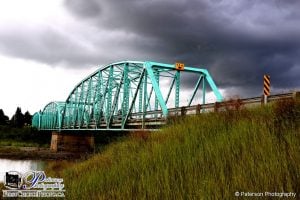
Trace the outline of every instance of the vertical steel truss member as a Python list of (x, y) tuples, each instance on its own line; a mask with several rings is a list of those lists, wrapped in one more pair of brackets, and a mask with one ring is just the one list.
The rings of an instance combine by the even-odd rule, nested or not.
[(124, 78), (123, 91), (123, 95), (122, 110), (121, 114), (122, 116), (122, 128), (124, 128), (123, 125), (126, 123), (124, 123), (126, 115), (128, 111), (129, 107), (130, 86), (130, 80), (128, 76), (129, 69), (128, 64), (129, 63), (125, 63), (124, 66)]
[[(159, 86), (159, 81), (160, 79), (159, 74), (159, 70), (155, 70), (155, 78)], [(155, 110), (158, 110), (158, 100), (159, 99), (155, 98)]]
[(108, 95), (106, 103), (106, 122), (108, 127), (109, 122), (109, 118), (111, 114), (111, 109), (113, 105), (112, 104), (112, 96), (114, 84), (113, 85), (114, 79), (113, 69), (114, 70), (113, 66), (110, 66), (109, 74), (108, 85)]
[[(180, 88), (182, 84), (180, 80), (181, 73), (191, 73), (199, 75), (198, 79), (188, 104), (182, 106), (189, 106), (193, 104), (205, 104), (206, 84), (210, 87), (219, 103), (223, 99), (213, 80), (207, 70), (198, 68), (194, 68), (185, 66), (181, 69), (176, 68), (175, 64), (166, 64), (154, 62), (126, 61), (110, 64), (101, 68), (81, 81), (71, 92), (65, 102), (52, 102), (46, 105), (43, 111), (38, 112), (34, 114), (32, 122), (33, 126), (43, 130), (80, 129), (130, 129), (131, 123), (140, 124), (140, 127), (146, 128), (146, 122), (159, 116), (167, 117), (169, 113), (167, 108), (178, 108), (180, 104)], [(202, 101), (195, 98), (196, 93), (202, 89)], [(174, 101), (168, 102), (173, 90), (175, 94)], [(168, 93), (162, 93), (162, 88), (166, 88)]]
[[(179, 94), (180, 90), (179, 92), (180, 88), (180, 71), (176, 71), (175, 76), (176, 87), (175, 94), (175, 107), (178, 108), (179, 106)], [(177, 116), (177, 113), (176, 114)]]
[(143, 78), (144, 82), (144, 86), (143, 91), (144, 89), (143, 93), (144, 91), (143, 98), (144, 96), (143, 103), (143, 114), (142, 127), (144, 130), (145, 126), (146, 115), (147, 107), (147, 85), (148, 87), (147, 82), (147, 72), (145, 72), (144, 79)]

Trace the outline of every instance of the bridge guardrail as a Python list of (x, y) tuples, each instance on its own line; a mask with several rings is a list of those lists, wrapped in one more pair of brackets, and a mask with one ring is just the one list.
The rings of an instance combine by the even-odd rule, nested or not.
[[(206, 112), (214, 112), (221, 111), (227, 109), (231, 109), (229, 108), (233, 106), (248, 107), (252, 107), (254, 106), (263, 104), (263, 96), (259, 96), (261, 97), (256, 97), (241, 99), (233, 99), (226, 101), (222, 102), (210, 103), (202, 105), (200, 105), (200, 104), (187, 107), (172, 108), (168, 109), (169, 113), (169, 116), (174, 116), (191, 115)], [(285, 99), (293, 99), (300, 96), (300, 92), (292, 92), (288, 93), (271, 95), (268, 98), (268, 102), (272, 102)], [(158, 115), (158, 116), (162, 114), (162, 110), (157, 110), (155, 111), (150, 111), (145, 115)], [(131, 116), (142, 116), (144, 112), (140, 112), (138, 113), (132, 113)]]

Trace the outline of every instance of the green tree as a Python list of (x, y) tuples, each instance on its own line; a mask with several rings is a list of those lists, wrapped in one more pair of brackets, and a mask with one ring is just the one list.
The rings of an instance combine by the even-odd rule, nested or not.
[(11, 122), (12, 126), (17, 127), (23, 127), (24, 123), (24, 116), (22, 112), (20, 107), (17, 107), (17, 109), (11, 120)]
[(31, 125), (32, 117), (32, 115), (28, 112), (30, 111), (26, 111), (24, 115), (24, 121), (25, 125)]
[(5, 115), (3, 110), (1, 108), (0, 110), (0, 125), (7, 125), (8, 124), (8, 120), (9, 120), (8, 116)]

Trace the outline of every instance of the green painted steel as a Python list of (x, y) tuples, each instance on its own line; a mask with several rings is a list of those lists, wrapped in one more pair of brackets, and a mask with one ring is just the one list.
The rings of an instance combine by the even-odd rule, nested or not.
[[(174, 64), (167, 64), (155, 62), (127, 61), (123, 61), (110, 64), (99, 69), (84, 79), (76, 85), (67, 98), (65, 102), (52, 102), (46, 105), (43, 110), (34, 114), (32, 122), (33, 126), (39, 129), (59, 130), (68, 129), (104, 129), (121, 130), (133, 128), (135, 129), (146, 128), (145, 121), (165, 119), (169, 114), (169, 108), (179, 108), (180, 104), (183, 106), (189, 106), (193, 104), (205, 104), (207, 86), (210, 86), (210, 88), (219, 102), (223, 100), (222, 96), (207, 70), (193, 67), (184, 67), (184, 70), (177, 70)], [(180, 92), (183, 91), (181, 77), (182, 73), (191, 73), (196, 74), (198, 78), (193, 91), (191, 97), (186, 105), (183, 104)], [(202, 99), (195, 98), (198, 90), (202, 90)], [(202, 89), (200, 86), (202, 82)]]
[(32, 118), (32, 126), (33, 126), (39, 129), (41, 128), (41, 123), (40, 125), (41, 121), (41, 113), (42, 115), (41, 111), (34, 113), (33, 117)]
[(66, 104), (64, 103), (66, 102), (50, 102), (50, 103), (46, 105), (43, 111), (38, 112), (33, 115), (32, 124), (35, 127), (39, 129), (49, 129), (51, 126), (51, 129), (54, 129), (61, 130), (62, 126), (62, 124), (63, 112)]

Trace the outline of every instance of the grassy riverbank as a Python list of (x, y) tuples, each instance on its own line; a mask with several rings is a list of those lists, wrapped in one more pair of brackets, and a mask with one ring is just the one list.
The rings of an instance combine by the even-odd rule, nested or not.
[[(2, 126), (0, 124), (0, 158), (17, 159), (27, 159), (50, 160), (72, 160), (76, 159), (81, 160), (85, 159), (91, 156), (90, 154), (83, 152), (58, 152), (58, 153), (50, 151), (51, 135), (51, 131), (39, 131), (33, 128), (29, 127), (16, 128), (8, 125)], [(113, 134), (106, 132), (108, 133), (95, 134), (95, 144), (96, 142), (94, 153), (100, 152), (110, 143), (126, 136), (129, 133), (117, 133)]]
[(1, 147), (49, 147), (50, 142), (48, 141), (51, 141), (51, 136), (50, 132), (44, 132), (42, 133), (37, 131), (37, 130), (30, 127), (15, 128), (8, 125), (0, 125), (0, 153), (1, 151)]
[(271, 107), (257, 108), (252, 110), (232, 111), (221, 113), (214, 113), (178, 119), (158, 133), (136, 133), (125, 139), (108, 145), (105, 150), (84, 162), (75, 164), (59, 173), (64, 179), (66, 187), (66, 194), (69, 199), (233, 199), (235, 191), (254, 192), (295, 192), (300, 195), (300, 131), (299, 127), (300, 111), (300, 105), (293, 102), (284, 102)]

